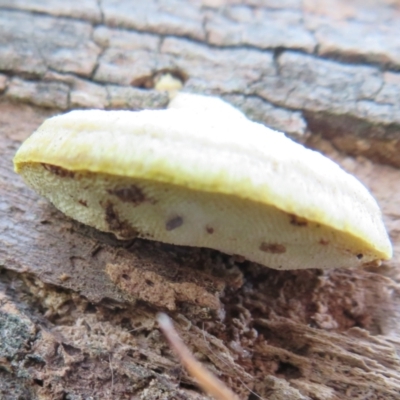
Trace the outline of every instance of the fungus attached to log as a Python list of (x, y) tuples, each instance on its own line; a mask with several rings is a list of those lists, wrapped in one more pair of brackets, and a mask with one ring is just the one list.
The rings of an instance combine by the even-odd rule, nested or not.
[(329, 159), (290, 140), (283, 134), (248, 120), (242, 113), (219, 99), (181, 93), (176, 96), (167, 110), (123, 111), (103, 111), (97, 110), (75, 111), (48, 119), (20, 148), (14, 159), (15, 169), (29, 185), (69, 216), (103, 231), (113, 232), (118, 238), (126, 239), (136, 236), (179, 245), (206, 247), (237, 255), (272, 268), (294, 269), (309, 268), (353, 267), (390, 258), (392, 250), (377, 203), (362, 184)]

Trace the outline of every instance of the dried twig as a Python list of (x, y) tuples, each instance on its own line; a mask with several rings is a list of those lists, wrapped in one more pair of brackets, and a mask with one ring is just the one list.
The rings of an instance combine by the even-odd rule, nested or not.
[(170, 319), (166, 314), (161, 313), (157, 315), (157, 320), (162, 331), (166, 337), (171, 347), (173, 348), (183, 365), (188, 371), (191, 376), (195, 378), (200, 387), (208, 394), (219, 400), (240, 400), (227, 386), (204, 367), (201, 363), (197, 361), (193, 355), (180, 338), (173, 325)]

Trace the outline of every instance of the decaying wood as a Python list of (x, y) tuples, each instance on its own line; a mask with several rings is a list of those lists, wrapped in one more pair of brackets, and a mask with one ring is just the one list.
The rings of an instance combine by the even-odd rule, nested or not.
[(239, 398), (220, 380), (197, 360), (183, 342), (174, 328), (171, 320), (165, 313), (159, 313), (157, 316), (157, 320), (160, 328), (174, 351), (179, 358), (182, 364), (204, 392), (217, 400), (239, 400)]
[[(400, 169), (400, 119), (400, 51), (396, 31), (400, 18), (399, 4), (389, 1), (364, 2), (247, 0), (243, 2), (214, 0), (124, 2), (113, 0), (82, 0), (78, 8), (71, 1), (0, 0), (0, 398), (9, 399), (159, 399), (163, 398), (194, 399), (206, 398), (177, 361), (159, 330), (155, 317), (159, 310), (170, 314), (180, 335), (198, 359), (242, 398), (335, 400), (340, 399), (398, 399), (400, 395), (400, 284)], [(139, 240), (124, 242), (70, 220), (26, 187), (12, 169), (12, 158), (18, 146), (46, 117), (70, 108), (164, 108), (169, 96), (153, 89), (155, 77), (167, 71), (183, 82), (185, 90), (218, 94), (243, 110), (251, 118), (289, 133), (293, 138), (323, 151), (361, 179), (380, 202), (395, 251), (394, 259), (376, 270), (274, 271), (211, 250), (186, 248)], [(353, 158), (336, 150), (370, 158)]]

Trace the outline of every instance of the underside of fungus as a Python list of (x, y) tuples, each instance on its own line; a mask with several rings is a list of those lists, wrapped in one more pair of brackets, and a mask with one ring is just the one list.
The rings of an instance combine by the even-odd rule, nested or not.
[(111, 232), (121, 239), (140, 237), (175, 244), (210, 248), (237, 255), (272, 268), (285, 269), (312, 268), (353, 267), (390, 258), (392, 250), (377, 203), (362, 184), (329, 159), (290, 140), (282, 134), (250, 121), (236, 109), (219, 99), (181, 93), (176, 96), (167, 110), (125, 111), (75, 111), (49, 119), (21, 146), (14, 160), (15, 169), (30, 186), (70, 217), (101, 230)]

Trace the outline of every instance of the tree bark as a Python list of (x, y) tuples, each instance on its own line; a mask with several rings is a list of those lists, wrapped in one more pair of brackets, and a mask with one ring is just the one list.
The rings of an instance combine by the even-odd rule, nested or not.
[[(400, 285), (400, 157), (400, 46), (397, 32), (400, 20), (400, 9), (395, 1), (360, 2), (299, 0), (249, 0), (243, 1), (213, 0), (125, 2), (121, 0), (82, 0), (78, 6), (70, 0), (54, 1), (0, 0), (0, 399), (202, 399), (206, 397), (180, 365), (154, 322), (158, 311), (169, 313), (181, 337), (197, 357), (243, 399), (398, 399), (400, 395)], [(382, 208), (395, 251), (394, 258), (379, 268), (359, 270), (328, 270), (276, 271), (211, 250), (180, 247), (142, 240), (121, 241), (69, 219), (27, 187), (13, 171), (12, 158), (21, 142), (49, 116), (75, 108), (128, 109), (165, 108), (169, 94), (154, 89), (159, 76), (168, 72), (183, 83), (183, 90), (219, 95), (245, 112), (249, 118), (285, 132), (294, 139), (323, 152), (356, 176), (371, 190)]]

